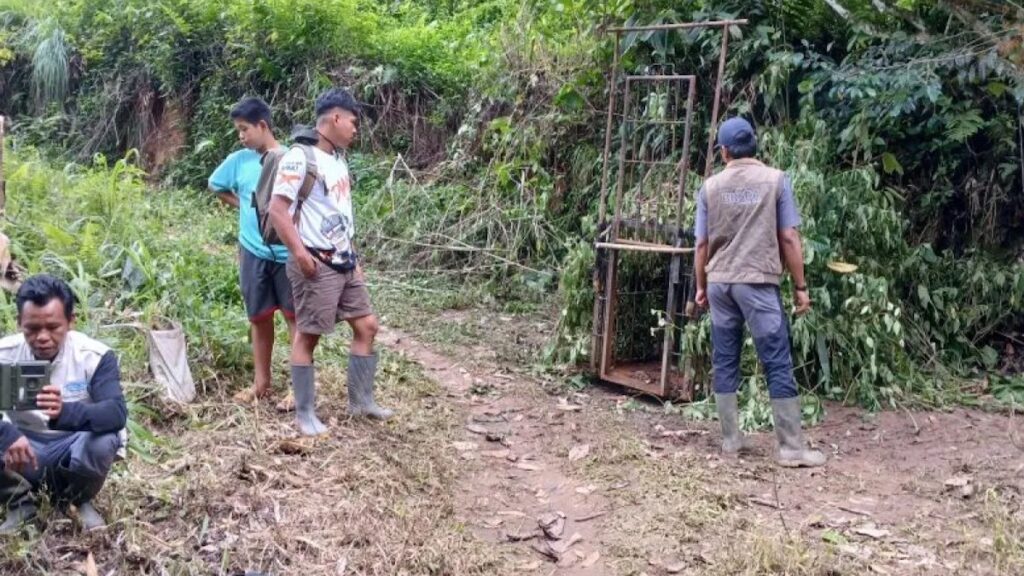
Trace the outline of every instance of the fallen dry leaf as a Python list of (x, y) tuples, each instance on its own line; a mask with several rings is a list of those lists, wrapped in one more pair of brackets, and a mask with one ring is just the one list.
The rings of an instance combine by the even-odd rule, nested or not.
[(500, 450), (481, 451), (480, 455), (487, 457), (503, 459), (507, 459), (510, 454), (510, 450), (506, 449)]
[(571, 450), (570, 448), (568, 459), (572, 462), (580, 460), (588, 456), (590, 449), (590, 445), (586, 444), (574, 446)]
[(524, 530), (518, 531), (505, 531), (505, 538), (509, 541), (514, 542), (530, 540), (534, 539), (539, 534), (534, 530)]
[(492, 432), (488, 432), (485, 436), (487, 440), (491, 442), (502, 443), (506, 443), (506, 436), (504, 433)]
[(83, 572), (85, 576), (99, 576), (98, 569), (96, 564), (95, 559), (91, 551), (90, 550), (83, 565)]
[(665, 430), (660, 433), (660, 437), (669, 438), (676, 438), (688, 436), (696, 436), (707, 435), (709, 432), (705, 430)]
[(966, 486), (972, 482), (972, 477), (960, 475), (961, 476), (955, 476), (946, 480), (943, 484), (948, 488), (962, 488)]
[(515, 465), (516, 468), (527, 471), (538, 471), (542, 469), (539, 465), (528, 462), (517, 462)]
[(667, 574), (676, 574), (681, 572), (687, 567), (687, 563), (684, 561), (679, 561), (672, 563), (666, 563), (664, 567)]
[(472, 433), (482, 435), (487, 435), (489, 432), (487, 428), (478, 424), (468, 424), (466, 427), (467, 430)]
[(591, 484), (586, 486), (576, 488), (576, 493), (583, 495), (590, 495), (598, 489), (596, 485)]
[(556, 407), (560, 410), (565, 411), (573, 412), (580, 411), (584, 408), (580, 405), (570, 404), (566, 398), (560, 398), (558, 403)]
[(477, 448), (479, 445), (473, 442), (457, 441), (452, 443), (452, 445), (457, 451), (461, 452), (478, 449)]
[(595, 565), (600, 558), (600, 553), (596, 550), (582, 560), (581, 567), (586, 568), (593, 567), (591, 566)]
[(565, 516), (561, 513), (547, 513), (538, 518), (538, 524), (548, 538), (557, 540), (561, 538), (564, 532), (565, 524)]
[(277, 451), (284, 454), (295, 455), (303, 455), (309, 453), (310, 449), (310, 446), (301, 441), (294, 439), (283, 439), (277, 443), (276, 448)]
[(562, 555), (571, 547), (577, 543), (583, 541), (583, 536), (576, 531), (568, 540), (550, 543), (550, 546), (557, 554)]
[(532, 545), (533, 549), (543, 555), (551, 561), (556, 562), (560, 559), (561, 555), (552, 548), (549, 541), (535, 541)]
[(859, 535), (867, 536), (874, 539), (880, 539), (889, 536), (890, 532), (889, 530), (879, 529), (872, 524), (868, 524), (854, 529), (853, 532)]
[(503, 519), (499, 518), (490, 518), (482, 521), (482, 523), (485, 527), (492, 528), (496, 528), (500, 526), (504, 521)]

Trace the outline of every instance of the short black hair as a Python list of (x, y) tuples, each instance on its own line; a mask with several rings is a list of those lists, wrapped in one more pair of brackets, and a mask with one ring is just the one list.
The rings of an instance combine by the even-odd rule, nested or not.
[(45, 306), (55, 299), (60, 299), (63, 303), (65, 317), (70, 321), (74, 315), (74, 306), (77, 300), (69, 285), (64, 281), (48, 274), (40, 274), (28, 278), (19, 288), (16, 295), (16, 307), (19, 320), (26, 302), (30, 302), (37, 306)]
[(315, 112), (317, 119), (332, 109), (339, 108), (346, 110), (357, 116), (361, 115), (361, 106), (349, 92), (341, 88), (331, 88), (322, 93), (316, 100), (315, 105)]
[(268, 128), (272, 128), (271, 110), (268, 104), (258, 97), (246, 97), (237, 103), (230, 112), (230, 116), (232, 120), (243, 120), (255, 126), (261, 121), (265, 122)]
[(739, 160), (737, 159), (751, 158), (755, 156), (757, 152), (757, 143), (755, 139), (754, 141), (740, 143), (725, 147), (728, 151), (731, 158)]

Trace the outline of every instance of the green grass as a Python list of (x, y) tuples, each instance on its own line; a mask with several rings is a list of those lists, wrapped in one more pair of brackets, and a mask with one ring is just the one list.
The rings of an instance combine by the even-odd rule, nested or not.
[[(237, 284), (234, 214), (205, 194), (184, 190), (146, 188), (141, 173), (124, 160), (109, 168), (73, 166), (58, 170), (29, 150), (8, 157), (8, 221), (3, 230), (10, 236), (18, 262), (32, 272), (51, 272), (68, 280), (80, 298), (80, 328), (115, 347), (121, 356), (133, 427), (132, 453), (114, 469), (98, 504), (114, 525), (99, 534), (80, 534), (63, 515), (44, 511), (42, 529), (5, 542), (0, 555), (0, 573), (15, 575), (67, 572), (84, 560), (84, 551), (93, 552), (101, 573), (160, 574), (240, 573), (249, 569), (285, 574), (297, 570), (336, 573), (344, 564), (350, 573), (389, 575), (399, 573), (493, 574), (501, 552), (478, 543), (455, 515), (456, 460), (446, 448), (462, 422), (451, 406), (438, 401), (442, 391), (409, 362), (383, 351), (377, 382), (379, 400), (400, 413), (395, 422), (380, 425), (344, 417), (347, 332), (326, 339), (318, 351), (319, 411), (331, 427), (331, 436), (315, 441), (296, 441), (290, 417), (265, 406), (253, 410), (230, 402), (231, 391), (248, 384), (251, 373), (245, 316)], [(195, 403), (175, 407), (161, 401), (147, 370), (143, 328), (166, 320), (181, 323), (187, 333), (190, 365), (200, 390)], [(275, 384), (282, 393), (287, 381), (286, 346), (277, 346), (274, 363)], [(13, 330), (12, 300), (4, 295), (0, 314), (5, 332)], [(375, 289), (375, 300), (385, 302), (396, 295)]]

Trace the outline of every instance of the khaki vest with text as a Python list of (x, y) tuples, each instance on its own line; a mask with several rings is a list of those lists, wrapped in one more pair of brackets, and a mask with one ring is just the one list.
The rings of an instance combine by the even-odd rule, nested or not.
[(779, 249), (777, 223), (777, 206), (782, 191), (783, 171), (768, 167), (755, 159), (741, 159), (730, 162), (724, 170), (705, 181), (704, 191), (707, 209), (707, 223), (709, 247), (709, 262), (707, 268), (707, 278), (709, 283), (779, 284), (783, 269)]

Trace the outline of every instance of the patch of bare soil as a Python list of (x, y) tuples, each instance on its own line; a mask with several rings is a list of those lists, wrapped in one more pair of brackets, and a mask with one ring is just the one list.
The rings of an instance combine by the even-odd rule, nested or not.
[(451, 443), (450, 449), (469, 464), (459, 480), (457, 509), (475, 534), (486, 541), (508, 549), (506, 571), (532, 571), (552, 567), (562, 574), (606, 574), (600, 559), (597, 520), (607, 514), (608, 502), (593, 485), (568, 476), (564, 468), (589, 456), (589, 447), (582, 439), (567, 448), (550, 442), (551, 437), (573, 438), (577, 429), (571, 415), (582, 407), (549, 397), (517, 373), (507, 371), (490, 361), (467, 355), (453, 358), (436, 353), (432, 348), (399, 331), (385, 330), (379, 341), (423, 366), (426, 374), (446, 388), (457, 410), (464, 414), (464, 431), (461, 438)]
[[(692, 422), (667, 413), (655, 404), (631, 402), (624, 390), (600, 387), (581, 393), (548, 394), (535, 378), (497, 361), (493, 353), (479, 354), (493, 338), (505, 343), (537, 333), (536, 318), (486, 332), (492, 335), (447, 355), (405, 333), (389, 332), (384, 343), (418, 363), (448, 391), (456, 411), (465, 414), (465, 428), (450, 448), (468, 463), (458, 480), (457, 513), (479, 537), (508, 551), (505, 570), (551, 574), (1024, 574), (1024, 515), (1021, 498), (1024, 482), (1024, 447), (1020, 417), (960, 409), (947, 412), (869, 412), (830, 404), (824, 423), (808, 431), (808, 438), (831, 456), (828, 465), (818, 470), (785, 470), (773, 466), (774, 436), (770, 433), (754, 434), (755, 455), (740, 460), (724, 460), (719, 456), (717, 424)], [(481, 323), (481, 316), (464, 312), (446, 317), (449, 322)], [(545, 533), (544, 525), (556, 524), (559, 537)]]

